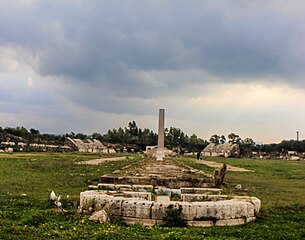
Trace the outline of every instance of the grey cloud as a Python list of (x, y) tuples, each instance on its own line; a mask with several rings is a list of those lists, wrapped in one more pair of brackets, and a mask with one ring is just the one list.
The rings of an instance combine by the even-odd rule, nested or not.
[[(97, 86), (106, 86), (108, 90), (115, 94), (121, 89), (137, 95), (145, 88), (145, 84), (141, 84), (130, 72), (131, 70), (156, 71), (190, 69), (201, 69), (224, 79), (226, 75), (230, 81), (244, 77), (244, 81), (265, 75), (292, 76), (296, 77), (304, 75), (304, 57), (303, 29), (301, 24), (305, 20), (303, 15), (286, 15), (277, 9), (272, 1), (263, 2), (257, 1), (253, 4), (248, 5), (241, 1), (156, 1), (151, 2), (137, 1), (34, 1), (32, 6), (28, 5), (26, 9), (16, 7), (12, 9), (10, 13), (1, 14), (0, 28), (1, 32), (0, 43), (21, 46), (33, 54), (38, 60), (35, 66), (42, 75), (60, 76), (72, 80), (76, 80), (89, 83)], [(169, 88), (165, 85), (151, 88), (152, 94), (165, 92)], [(178, 82), (172, 88), (183, 86), (184, 82)]]
[[(83, 86), (75, 85), (69, 88), (65, 87), (62, 89), (58, 89), (57, 93), (72, 102), (74, 107), (78, 107), (79, 106), (85, 109), (90, 109), (97, 112), (115, 113), (116, 114), (132, 113), (138, 115), (142, 115), (149, 114), (153, 112), (158, 109), (157, 102), (148, 99), (144, 100), (141, 98), (137, 98), (131, 97), (126, 94), (123, 94), (124, 90), (119, 90), (103, 88), (97, 88), (93, 86)], [(115, 94), (112, 93), (115, 92)]]
[[(34, 90), (30, 91), (30, 90), (19, 89), (15, 88), (14, 90), (9, 91), (0, 89), (0, 101), (4, 104), (15, 104), (19, 106), (18, 109), (25, 108), (30, 108), (33, 106), (45, 106), (54, 107), (53, 102), (54, 104), (55, 100), (54, 96), (50, 95), (48, 92), (39, 90)], [(12, 111), (15, 108), (11, 108)]]

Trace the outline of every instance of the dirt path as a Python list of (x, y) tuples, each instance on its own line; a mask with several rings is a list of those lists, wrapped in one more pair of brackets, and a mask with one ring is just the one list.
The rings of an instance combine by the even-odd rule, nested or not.
[[(204, 164), (210, 167), (217, 168), (221, 168), (223, 165), (223, 163), (220, 163), (211, 161), (201, 160), (197, 160), (196, 163)], [(236, 167), (229, 165), (227, 165), (227, 169), (228, 171), (243, 172), (255, 172), (252, 170), (246, 169), (244, 168)]]
[(115, 161), (124, 160), (127, 158), (125, 157), (113, 157), (111, 158), (103, 158), (90, 160), (86, 161), (78, 162), (78, 164), (93, 165), (98, 165), (107, 161)]

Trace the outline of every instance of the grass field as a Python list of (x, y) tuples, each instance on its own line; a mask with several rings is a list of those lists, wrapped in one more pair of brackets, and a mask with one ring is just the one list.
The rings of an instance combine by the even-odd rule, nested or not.
[[(138, 155), (129, 155), (127, 160), (107, 162), (97, 166), (77, 165), (75, 162), (104, 157), (103, 155), (93, 154), (38, 153), (36, 154), (0, 154), (0, 239), (305, 239), (305, 163), (288, 161), (237, 159), (211, 158), (207, 159), (253, 170), (255, 172), (228, 172), (226, 178), (225, 193), (232, 194), (256, 196), (262, 200), (262, 209), (257, 221), (243, 226), (206, 228), (202, 229), (194, 228), (178, 228), (133, 226), (127, 227), (114, 222), (102, 225), (87, 220), (89, 215), (76, 212), (80, 192), (86, 189), (89, 184), (97, 182), (100, 175), (110, 173), (115, 170), (127, 166), (136, 167), (144, 159)], [(63, 213), (55, 211), (49, 200), (51, 190), (63, 196), (63, 205), (67, 212)], [(213, 169), (194, 162), (192, 158), (179, 157), (177, 161), (212, 174)], [(234, 189), (237, 184), (241, 184), (242, 190)]]

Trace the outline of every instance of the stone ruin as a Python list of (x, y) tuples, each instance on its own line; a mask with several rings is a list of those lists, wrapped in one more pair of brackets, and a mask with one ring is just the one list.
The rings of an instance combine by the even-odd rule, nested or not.
[(101, 176), (99, 185), (89, 186), (89, 190), (80, 193), (80, 208), (83, 210), (99, 212), (103, 213), (99, 220), (104, 221), (111, 219), (118, 219), (122, 222), (128, 225), (137, 224), (148, 226), (163, 225), (168, 223), (169, 215), (169, 209), (174, 209), (179, 211), (181, 220), (185, 222), (187, 226), (202, 227), (241, 225), (255, 220), (261, 208), (261, 202), (257, 197), (243, 196), (235, 196), (223, 195), (220, 187), (224, 179), (226, 166), (219, 170), (214, 172), (214, 177), (186, 166), (183, 166), (172, 158), (163, 158), (162, 152), (159, 152), (158, 161), (154, 158), (145, 158), (141, 167), (134, 169), (128, 170), (128, 168), (117, 171), (110, 175)]
[[(205, 227), (231, 225), (240, 225), (255, 220), (261, 206), (261, 202), (257, 197), (223, 195), (221, 188), (215, 188), (216, 180), (198, 171), (184, 167), (173, 165), (171, 160), (155, 161), (151, 159), (147, 159), (145, 165), (135, 171), (128, 176), (114, 175), (101, 176), (101, 183), (95, 186), (89, 186), (90, 190), (80, 193), (80, 205), (83, 210), (91, 210), (95, 211), (104, 210), (110, 218), (120, 219), (123, 223), (130, 224), (141, 224), (147, 226), (161, 225), (166, 224), (167, 214), (167, 210), (170, 206), (175, 209), (181, 209), (181, 218), (186, 221), (188, 226)], [(193, 177), (201, 174), (201, 178)]]

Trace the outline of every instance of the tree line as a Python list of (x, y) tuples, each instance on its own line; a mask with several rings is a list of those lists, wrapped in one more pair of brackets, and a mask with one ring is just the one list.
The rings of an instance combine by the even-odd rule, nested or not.
[[(133, 122), (129, 122), (128, 126), (124, 128), (120, 127), (117, 129), (108, 130), (105, 134), (95, 133), (89, 136), (82, 134), (76, 134), (72, 133), (64, 135), (74, 138), (78, 138), (82, 139), (93, 138), (101, 141), (115, 144), (119, 144), (126, 145), (131, 144), (139, 147), (144, 151), (146, 146), (153, 146), (157, 145), (158, 135), (151, 130), (146, 128), (142, 129), (138, 127), (135, 121), (131, 121)], [(193, 134), (189, 136), (183, 132), (180, 128), (171, 127), (165, 129), (165, 145), (167, 148), (182, 151), (201, 151), (204, 147), (208, 145), (208, 141), (202, 139)]]
[[(133, 121), (128, 123), (127, 127), (109, 130), (103, 134), (95, 132), (90, 135), (88, 135), (81, 133), (76, 133), (72, 132), (61, 135), (47, 134), (41, 134), (39, 130), (32, 128), (29, 130), (24, 127), (19, 127), (14, 128), (8, 127), (4, 128), (0, 127), (0, 141), (28, 142), (56, 144), (60, 145), (63, 144), (66, 137), (77, 138), (82, 140), (91, 139), (96, 139), (102, 141), (100, 142), (124, 145), (130, 145), (137, 146), (138, 149), (145, 150), (145, 146), (157, 146), (158, 134), (147, 128), (142, 129), (138, 127), (135, 121)], [(171, 127), (165, 129), (165, 145), (167, 148), (181, 151), (201, 151), (209, 142), (198, 137), (193, 133), (190, 137), (179, 128)]]
[(32, 128), (29, 130), (24, 127), (17, 126), (16, 128), (8, 127), (4, 128), (0, 127), (0, 142), (8, 141), (19, 142), (27, 142), (31, 143), (32, 142), (38, 143), (42, 143), (59, 144), (57, 145), (63, 144), (64, 139), (63, 135), (45, 134), (41, 134), (39, 130)]
[[(77, 138), (84, 140), (89, 139), (96, 139), (102, 141), (100, 142), (124, 145), (133, 145), (138, 147), (138, 149), (144, 150), (146, 146), (153, 146), (157, 145), (158, 134), (147, 128), (142, 129), (138, 127), (135, 121), (128, 122), (128, 126), (110, 130), (103, 134), (96, 132), (90, 135), (88, 135), (81, 133), (75, 133), (73, 132), (60, 135), (48, 134), (41, 134), (39, 130), (32, 128), (28, 130), (24, 127), (19, 127), (14, 128), (8, 127), (4, 128), (0, 127), (0, 142), (7, 141), (9, 140), (14, 142), (43, 143), (62, 145), (66, 137)], [(193, 133), (190, 137), (179, 128), (171, 127), (165, 129), (165, 145), (167, 148), (179, 151), (190, 151), (195, 152), (203, 150), (209, 143), (220, 144), (224, 143), (239, 144), (242, 155), (247, 155), (253, 151), (270, 153), (288, 151), (292, 151), (305, 152), (305, 140), (300, 141), (292, 140), (284, 140), (280, 143), (266, 144), (258, 144), (250, 137), (243, 139), (238, 135), (234, 133), (230, 133), (227, 138), (223, 135), (213, 134), (209, 140), (203, 140)]]

